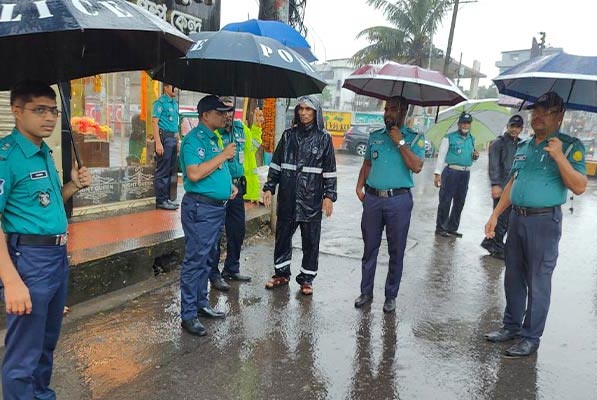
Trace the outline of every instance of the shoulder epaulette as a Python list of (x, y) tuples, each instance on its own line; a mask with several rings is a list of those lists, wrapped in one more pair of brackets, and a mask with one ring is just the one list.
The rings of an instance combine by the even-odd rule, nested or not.
[(0, 161), (6, 160), (7, 159), (9, 155), (16, 146), (14, 145), (16, 144), (15, 140), (11, 135), (5, 137), (0, 140)]

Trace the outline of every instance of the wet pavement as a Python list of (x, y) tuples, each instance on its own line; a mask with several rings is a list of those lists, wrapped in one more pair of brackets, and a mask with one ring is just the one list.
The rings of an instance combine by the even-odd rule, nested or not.
[[(461, 225), (462, 239), (435, 237), (434, 228), (438, 191), (432, 186), (433, 163), (428, 161), (417, 182), (413, 215), (404, 272), (395, 315), (385, 315), (382, 310), (387, 251), (380, 252), (373, 305), (360, 311), (353, 308), (354, 299), (359, 293), (361, 248), (360, 205), (353, 191), (362, 159), (345, 153), (339, 153), (339, 198), (332, 217), (323, 222), (320, 268), (313, 297), (302, 297), (294, 280), (290, 286), (267, 292), (263, 284), (272, 272), (273, 239), (266, 236), (252, 242), (243, 252), (243, 271), (255, 277), (250, 284), (235, 284), (229, 293), (211, 292), (212, 304), (228, 312), (226, 320), (205, 321), (210, 334), (202, 339), (187, 335), (179, 328), (179, 291), (175, 282), (130, 301), (126, 305), (66, 324), (57, 352), (53, 383), (60, 399), (483, 399), (593, 399), (597, 397), (597, 252), (595, 234), (597, 215), (597, 182), (591, 181), (586, 194), (574, 200), (574, 214), (566, 212), (558, 266), (554, 272), (552, 304), (539, 354), (523, 360), (505, 359), (501, 354), (507, 345), (491, 344), (482, 339), (482, 334), (499, 326), (504, 305), (503, 288), (503, 263), (486, 255), (480, 244), (484, 224), (491, 210), (485, 153), (474, 168)], [(293, 269), (297, 271), (301, 257), (297, 233)]]

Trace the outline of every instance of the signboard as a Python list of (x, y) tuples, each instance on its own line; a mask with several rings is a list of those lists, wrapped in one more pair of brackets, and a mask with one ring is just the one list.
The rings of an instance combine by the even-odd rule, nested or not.
[(151, 13), (168, 22), (180, 31), (186, 34), (203, 31), (216, 31), (220, 29), (220, 0), (205, 1), (189, 0), (177, 0), (174, 2), (171, 0), (128, 0), (146, 9)]
[(384, 125), (383, 113), (377, 112), (356, 112), (355, 115), (354, 124), (373, 125)]
[(333, 135), (339, 136), (343, 136), (345, 132), (349, 130), (351, 126), (352, 116), (351, 112), (324, 111), (324, 120), (327, 130)]

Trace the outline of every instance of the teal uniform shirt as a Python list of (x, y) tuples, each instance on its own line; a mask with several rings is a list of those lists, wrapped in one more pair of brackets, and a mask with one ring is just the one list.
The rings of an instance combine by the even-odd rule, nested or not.
[(225, 162), (210, 174), (197, 182), (193, 182), (188, 179), (186, 168), (191, 165), (197, 165), (212, 159), (223, 151), (218, 144), (218, 139), (215, 133), (213, 132), (203, 124), (200, 124), (188, 133), (182, 141), (180, 157), (180, 166), (182, 171), (184, 188), (186, 192), (198, 194), (217, 200), (228, 200), (232, 192), (232, 178), (228, 166), (229, 162)]
[(152, 114), (152, 118), (159, 118), (158, 124), (159, 128), (167, 132), (176, 133), (178, 132), (179, 120), (178, 105), (175, 99), (163, 94), (153, 103)]
[(234, 120), (232, 128), (232, 134), (224, 129), (219, 129), (218, 133), (222, 139), (222, 143), (224, 148), (231, 143), (236, 143), (236, 153), (233, 159), (228, 161), (228, 165), (232, 178), (238, 178), (244, 175), (244, 169), (243, 164), (244, 162), (245, 138), (243, 122)]
[(534, 137), (519, 143), (510, 175), (514, 177), (510, 195), (512, 204), (516, 206), (537, 208), (557, 206), (565, 203), (567, 198), (567, 191), (556, 163), (544, 149), (548, 142), (548, 138), (554, 136), (562, 141), (562, 150), (574, 169), (582, 174), (586, 174), (585, 151), (583, 144), (575, 138), (557, 131), (541, 143), (536, 144)]
[(473, 162), (473, 153), (475, 145), (474, 139), (470, 132), (466, 136), (462, 136), (459, 131), (448, 133), (446, 136), (449, 142), (449, 146), (445, 161), (447, 165), (456, 165), (466, 167), (470, 167)]
[[(371, 161), (371, 167), (369, 175), (366, 181), (367, 185), (375, 189), (382, 190), (402, 188), (410, 188), (414, 186), (412, 170), (408, 169), (397, 146), (392, 140), (385, 128), (374, 131), (370, 134), (368, 145), (365, 155), (365, 159)], [(425, 155), (425, 140), (423, 135), (404, 126), (400, 129), (406, 143), (405, 145), (409, 146), (415, 155), (423, 159)]]
[(67, 233), (67, 218), (62, 197), (62, 186), (49, 146), (44, 142), (38, 147), (21, 134), (17, 129), (13, 129), (11, 134), (0, 140), (0, 212), (2, 216), (2, 228), (5, 233), (14, 233), (36, 235), (55, 235)]

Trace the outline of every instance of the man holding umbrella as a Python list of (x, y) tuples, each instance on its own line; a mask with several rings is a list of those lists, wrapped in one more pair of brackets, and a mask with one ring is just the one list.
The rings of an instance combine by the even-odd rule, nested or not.
[(385, 290), (385, 302), (383, 308), (384, 313), (394, 312), (403, 269), (403, 263), (413, 202), (410, 190), (414, 185), (413, 174), (421, 171), (425, 154), (424, 138), (404, 125), (408, 109), (408, 101), (399, 97), (394, 97), (387, 101), (384, 114), (385, 128), (371, 133), (356, 187), (356, 194), (363, 204), (361, 226), (364, 243), (364, 251), (362, 262), (361, 294), (355, 301), (355, 308), (361, 308), (373, 300), (373, 286), (378, 254), (383, 232), (385, 226), (390, 258)]
[[(491, 185), (491, 194), (495, 209), (500, 199), (504, 187), (507, 183), (517, 147), (518, 139), (523, 127), (523, 118), (519, 115), (514, 115), (509, 119), (506, 132), (491, 143), (488, 154), (489, 158), (489, 177)], [(480, 245), (494, 257), (500, 259), (504, 259), (504, 238), (507, 232), (510, 207), (499, 216), (495, 237), (490, 239), (485, 238)]]
[(531, 123), (534, 133), (530, 139), (519, 144), (508, 182), (499, 201), (485, 227), (486, 238), (494, 238), (499, 217), (511, 204), (512, 208), (506, 244), (506, 270), (504, 280), (506, 303), (502, 329), (484, 335), (490, 342), (504, 342), (519, 338), (518, 342), (504, 352), (511, 357), (529, 356), (537, 351), (544, 328), (550, 303), (551, 287), (551, 278), (557, 262), (559, 241), (562, 233), (562, 214), (561, 205), (566, 202), (568, 189), (578, 196), (584, 192), (587, 184), (584, 147), (580, 141), (559, 131), (566, 107), (563, 100), (556, 92), (548, 92), (538, 98), (532, 106)]
[(67, 218), (63, 204), (78, 191), (91, 184), (91, 177), (85, 167), (71, 169), (71, 180), (63, 186), (56, 170), (50, 149), (43, 139), (49, 137), (53, 132), (61, 112), (56, 105), (56, 94), (47, 84), (35, 81), (27, 81), (16, 85), (11, 91), (10, 98), (11, 110), (15, 119), (15, 127), (10, 135), (0, 140), (0, 208), (2, 228), (6, 238), (0, 242), (0, 273), (2, 296), (6, 306), (7, 329), (5, 341), (6, 347), (2, 369), (3, 396), (4, 400), (29, 399), (56, 399), (54, 391), (49, 387), (53, 364), (53, 353), (59, 337), (67, 292), (69, 269), (66, 246), (67, 238)]
[(461, 214), (465, 203), (470, 175), (470, 169), (474, 161), (478, 158), (479, 154), (475, 149), (475, 142), (470, 130), (473, 119), (470, 113), (463, 112), (458, 119), (458, 130), (445, 135), (440, 145), (434, 176), (434, 185), (440, 189), (435, 233), (445, 237), (449, 236), (462, 237), (462, 234), (457, 231), (460, 223)]

